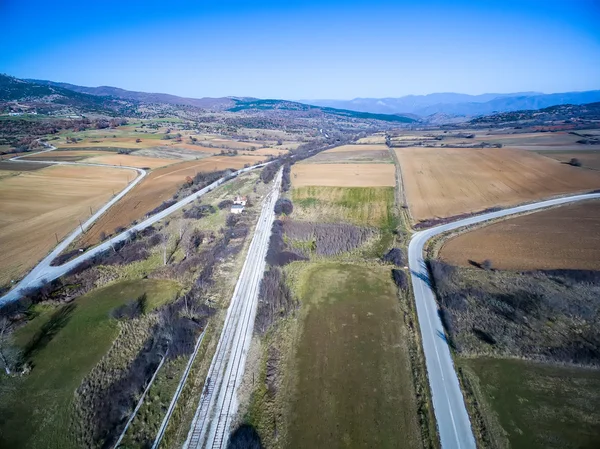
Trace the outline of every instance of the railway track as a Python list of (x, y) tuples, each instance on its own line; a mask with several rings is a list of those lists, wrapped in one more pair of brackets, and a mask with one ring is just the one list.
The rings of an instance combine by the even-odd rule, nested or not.
[(280, 170), (274, 181), (274, 186), (264, 201), (253, 239), (233, 294), (215, 354), (212, 360), (193, 421), (184, 446), (185, 449), (208, 448), (219, 449), (226, 446), (232, 421), (238, 409), (238, 405), (236, 393), (243, 375), (247, 354), (251, 340), (254, 324), (260, 283), (265, 269), (265, 259), (268, 247), (274, 215), (273, 209), (278, 198), (282, 172)]

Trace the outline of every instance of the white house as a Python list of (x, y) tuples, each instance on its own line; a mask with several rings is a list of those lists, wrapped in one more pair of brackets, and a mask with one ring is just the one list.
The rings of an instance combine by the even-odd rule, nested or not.
[(234, 214), (238, 214), (242, 213), (247, 202), (247, 197), (243, 196), (236, 196), (233, 202), (230, 212)]

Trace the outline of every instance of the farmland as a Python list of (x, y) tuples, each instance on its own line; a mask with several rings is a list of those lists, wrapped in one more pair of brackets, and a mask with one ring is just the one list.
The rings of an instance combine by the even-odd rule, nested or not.
[(377, 151), (387, 150), (387, 146), (382, 144), (350, 144), (346, 145), (342, 145), (325, 151), (331, 153), (339, 152), (344, 153), (353, 151), (360, 152), (370, 151), (374, 151), (379, 152)]
[(423, 447), (417, 409), (417, 401), (412, 381), (411, 362), (407, 343), (409, 330), (403, 319), (403, 310), (386, 267), (334, 262), (304, 263), (295, 262), (287, 268), (295, 298), (300, 300), (300, 307), (292, 320), (285, 321), (266, 341), (270, 366), (266, 391), (255, 391), (255, 401), (261, 398), (250, 411), (251, 421), (264, 436), (265, 446), (283, 448), (310, 447), (396, 447), (401, 439), (403, 447)]
[(598, 322), (600, 307), (597, 300), (600, 287), (599, 271), (561, 270), (522, 272), (456, 267), (431, 259), (430, 264), (447, 338), (454, 349), (457, 365), (462, 368), (460, 373), (475, 431), (484, 447), (524, 447), (593, 447), (597, 446), (600, 415), (596, 412), (600, 398), (597, 393), (600, 376), (598, 369), (600, 361)]
[(171, 199), (180, 186), (184, 184), (187, 177), (194, 177), (196, 173), (220, 170), (227, 168), (240, 169), (246, 164), (255, 164), (259, 162), (259, 158), (248, 156), (237, 156), (231, 157), (223, 156), (207, 158), (197, 161), (190, 161), (155, 170), (146, 177), (116, 204), (107, 211), (86, 233), (80, 240), (80, 244), (84, 246), (90, 245), (100, 242), (100, 233), (112, 234), (119, 227), (125, 227), (135, 220), (140, 220), (150, 211), (165, 201)]
[(294, 205), (294, 217), (307, 221), (330, 222), (338, 222), (343, 221), (359, 225), (377, 227), (388, 226), (393, 220), (394, 189), (389, 187), (356, 188), (336, 187), (300, 187), (292, 190), (292, 198)]
[(445, 242), (440, 252), (441, 259), (454, 265), (468, 266), (470, 260), (480, 263), (487, 259), (492, 261), (494, 267), (499, 269), (522, 270), (553, 269), (581, 269), (600, 270), (600, 201), (592, 201), (581, 203), (576, 203), (499, 222), (462, 234)]
[(410, 379), (411, 375), (407, 347), (400, 343), (406, 340), (406, 328), (402, 320), (395, 289), (387, 270), (349, 265), (315, 264), (301, 274), (296, 288), (304, 309), (305, 319), (294, 362), (298, 383), (293, 395), (292, 410), (287, 447), (397, 447), (399, 434), (404, 447), (419, 447), (421, 443), (416, 413), (416, 402)]
[(51, 161), (72, 162), (81, 161), (90, 158), (100, 156), (104, 156), (106, 152), (100, 151), (90, 151), (68, 150), (63, 151), (57, 151), (45, 152), (37, 154), (27, 155), (23, 156), (22, 160), (43, 161)]
[[(174, 281), (138, 280), (117, 283), (94, 291), (66, 305), (42, 308), (38, 311), (39, 315), (17, 331), (14, 338), (23, 349), (29, 347), (34, 368), (29, 375), (21, 377), (0, 377), (0, 386), (3, 399), (0, 403), (0, 447), (13, 447), (44, 448), (50, 447), (70, 448), (81, 447), (75, 440), (73, 432), (73, 404), (76, 390), (85, 376), (89, 374), (111, 347), (120, 330), (117, 320), (110, 318), (109, 312), (118, 306), (143, 294), (147, 295), (149, 310), (173, 299), (180, 287)], [(84, 425), (78, 422), (74, 426)]]
[(292, 181), (294, 188), (308, 186), (329, 186), (352, 187), (374, 187), (395, 186), (395, 166), (392, 164), (376, 164), (370, 163), (350, 164), (315, 164), (304, 163), (300, 164), (295, 164), (292, 169)]
[[(0, 180), (0, 189), (2, 193), (0, 200), (0, 246), (3, 250), (0, 256), (0, 283), (4, 284), (23, 275), (40, 259), (56, 245), (56, 234), (60, 240), (78, 225), (80, 219), (85, 221), (90, 215), (90, 208), (94, 211), (103, 205), (117, 192), (126, 187), (128, 179), (132, 181), (137, 174), (129, 170), (99, 167), (54, 166), (28, 172)], [(38, 164), (26, 164), (33, 166)]]
[(172, 159), (148, 157), (134, 155), (114, 154), (106, 154), (102, 155), (98, 155), (91, 158), (86, 161), (91, 163), (113, 165), (132, 166), (132, 167), (153, 169), (170, 165), (171, 165), (180, 161), (176, 159)]
[(446, 217), (483, 210), (490, 207), (511, 205), (558, 195), (597, 189), (600, 185), (600, 173), (569, 166), (531, 152), (503, 148), (499, 149), (407, 148), (395, 149), (402, 169), (404, 185), (413, 219), (419, 221), (436, 217)]
[(513, 359), (468, 358), (459, 360), (459, 364), (484, 412), (490, 443), (487, 447), (500, 448), (509, 446), (515, 449), (544, 448), (588, 448), (597, 447), (600, 443), (600, 371), (591, 369), (563, 366), (558, 366)]
[(600, 150), (589, 150), (585, 151), (576, 149), (569, 151), (539, 151), (539, 153), (564, 163), (569, 163), (573, 158), (577, 159), (581, 163), (581, 167), (597, 170), (600, 170)]

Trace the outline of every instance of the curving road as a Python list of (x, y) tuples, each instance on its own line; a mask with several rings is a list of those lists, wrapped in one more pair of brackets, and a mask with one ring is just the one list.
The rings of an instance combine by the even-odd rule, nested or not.
[[(133, 188), (146, 174), (145, 170), (138, 168), (106, 165), (69, 162), (51, 162), (43, 161), (44, 164), (56, 164), (102, 166), (133, 169), (141, 173), (136, 179), (84, 223), (65, 239), (33, 269), (9, 292), (0, 298), (0, 306), (18, 299), (26, 289), (39, 286), (46, 281), (51, 281), (67, 273), (81, 263), (109, 249), (116, 243), (127, 240), (132, 231), (141, 231), (187, 205), (230, 179), (248, 171), (265, 166), (269, 163), (260, 164), (239, 170), (228, 176), (221, 178), (208, 186), (181, 200), (172, 206), (150, 217), (118, 235), (107, 240), (76, 258), (59, 266), (51, 266), (50, 263), (74, 240), (81, 234), (81, 228), (86, 229), (107, 210)], [(39, 161), (27, 161), (34, 163)]]
[(258, 302), (259, 285), (263, 277), (266, 264), (265, 259), (269, 243), (274, 216), (274, 206), (279, 196), (282, 174), (281, 168), (274, 180), (273, 188), (264, 200), (262, 209), (248, 253), (233, 294), (216, 351), (211, 362), (203, 390), (187, 438), (183, 447), (187, 449), (207, 448), (220, 449), (227, 446), (231, 425), (238, 408), (237, 391), (243, 376), (247, 354), (251, 341)]
[(442, 449), (467, 449), (476, 447), (475, 440), (448, 344), (446, 340), (430, 279), (423, 255), (424, 245), (433, 237), (442, 233), (463, 227), (524, 212), (534, 211), (554, 206), (590, 199), (600, 199), (600, 193), (591, 193), (553, 199), (471, 217), (418, 232), (412, 236), (409, 246), (409, 263), (418, 317), (422, 338), (427, 371)]

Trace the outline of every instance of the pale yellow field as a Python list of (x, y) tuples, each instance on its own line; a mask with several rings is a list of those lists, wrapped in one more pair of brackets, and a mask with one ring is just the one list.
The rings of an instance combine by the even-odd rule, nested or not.
[(395, 165), (391, 164), (370, 164), (366, 163), (354, 164), (349, 163), (347, 164), (294, 164), (292, 167), (292, 183), (294, 187), (313, 186), (365, 187), (376, 187), (395, 186)]
[(157, 158), (122, 154), (106, 154), (101, 156), (97, 156), (86, 160), (86, 162), (102, 164), (115, 165), (130, 166), (140, 168), (148, 168), (152, 169), (170, 165), (181, 161), (180, 160), (174, 159)]
[(85, 221), (90, 215), (90, 206), (94, 212), (109, 200), (113, 194), (122, 190), (127, 184), (127, 179), (133, 179), (136, 174), (131, 170), (101, 167), (71, 166), (52, 166), (40, 170), (24, 172), (17, 176), (0, 179), (0, 269), (0, 284), (4, 284), (25, 274), (56, 245), (55, 232), (61, 240), (79, 224), (79, 219)]
[(357, 142), (359, 144), (385, 144), (386, 140), (386, 139), (385, 135), (381, 135), (375, 134), (377, 135), (374, 135), (359, 139)]
[(395, 149), (402, 170), (404, 186), (413, 218), (418, 221), (438, 217), (447, 217), (465, 213), (477, 212), (490, 207), (502, 207), (563, 194), (600, 189), (600, 172), (573, 167), (528, 151), (507, 148), (473, 149), (408, 147)]
[(327, 150), (325, 151), (330, 152), (337, 152), (360, 151), (376, 151), (387, 150), (387, 146), (379, 144), (353, 144), (349, 145), (344, 145)]

